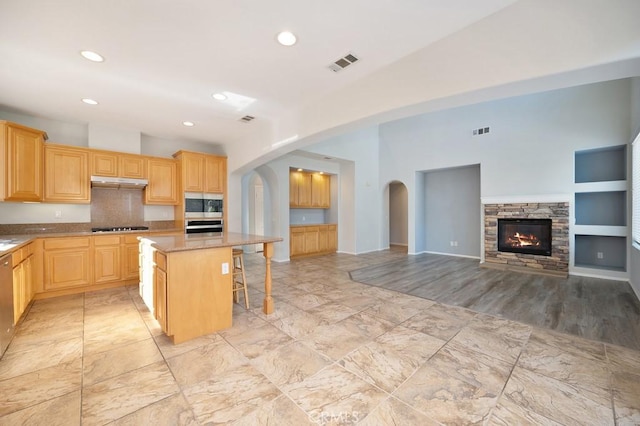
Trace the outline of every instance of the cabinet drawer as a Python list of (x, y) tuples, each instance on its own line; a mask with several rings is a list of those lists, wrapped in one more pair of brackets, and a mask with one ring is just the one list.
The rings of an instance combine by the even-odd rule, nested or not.
[(94, 239), (94, 245), (97, 246), (120, 245), (120, 236), (116, 235), (110, 235), (108, 236), (99, 236), (93, 237)]
[(26, 249), (27, 248), (23, 247), (19, 249), (12, 252), (12, 263), (14, 267), (18, 265), (27, 257)]
[(76, 238), (53, 238), (44, 240), (44, 249), (47, 250), (63, 249), (72, 248), (86, 248), (90, 246), (90, 237), (80, 237)]
[(166, 255), (162, 253), (156, 251), (155, 254), (155, 261), (157, 268), (161, 269), (165, 271), (166, 271), (167, 267), (167, 262)]
[(139, 243), (138, 238), (141, 235), (126, 235), (122, 238), (124, 238), (124, 243), (127, 244), (135, 244)]

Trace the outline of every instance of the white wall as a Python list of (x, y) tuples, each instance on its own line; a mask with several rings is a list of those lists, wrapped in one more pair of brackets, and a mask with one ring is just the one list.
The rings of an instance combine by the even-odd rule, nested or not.
[[(406, 183), (409, 194), (409, 229), (414, 231), (418, 240), (412, 241), (410, 234), (409, 253), (425, 250), (419, 236), (424, 232), (424, 224), (416, 222), (416, 212), (423, 201), (416, 172), (475, 164), (480, 164), (482, 169), (481, 196), (537, 196), (553, 194), (570, 194), (574, 191), (573, 174), (573, 159), (575, 150), (624, 144), (629, 140), (630, 80), (618, 80), (446, 110), (395, 121), (380, 126), (380, 173), (382, 182), (397, 180)], [(488, 135), (472, 136), (472, 129), (487, 126), (491, 129)]]
[[(631, 136), (630, 141), (640, 132), (640, 77), (632, 78), (631, 89), (631, 125), (630, 123)], [(630, 253), (630, 283), (638, 298), (640, 298), (640, 248), (634, 246), (630, 243), (629, 247)], [(632, 168), (640, 167), (640, 164), (632, 164)], [(637, 190), (640, 192), (640, 188), (634, 188)], [(628, 176), (632, 176), (632, 172)]]

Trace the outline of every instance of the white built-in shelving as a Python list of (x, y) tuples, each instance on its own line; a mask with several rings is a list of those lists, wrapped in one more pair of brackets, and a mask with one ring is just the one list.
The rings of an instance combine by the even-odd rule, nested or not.
[(575, 152), (574, 226), (572, 232), (574, 240), (573, 266), (574, 272), (607, 276), (613, 278), (625, 278), (627, 271), (627, 242), (628, 230), (627, 205), (628, 195), (627, 172), (627, 150), (625, 145), (600, 148)]

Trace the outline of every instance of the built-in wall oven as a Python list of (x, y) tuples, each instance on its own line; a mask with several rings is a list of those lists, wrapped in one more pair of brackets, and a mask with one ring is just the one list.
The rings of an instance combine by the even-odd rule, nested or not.
[(223, 219), (203, 218), (199, 219), (189, 219), (185, 220), (185, 232), (188, 234), (199, 233), (203, 233), (214, 232), (219, 233), (223, 232)]
[(212, 194), (185, 192), (185, 219), (210, 218), (223, 218), (223, 212), (224, 202), (222, 194)]

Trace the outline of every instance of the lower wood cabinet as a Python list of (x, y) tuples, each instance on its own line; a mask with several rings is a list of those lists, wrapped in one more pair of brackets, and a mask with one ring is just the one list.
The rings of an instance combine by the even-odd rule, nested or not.
[(91, 247), (91, 237), (85, 237), (47, 238), (44, 242), (44, 291), (55, 290), (90, 285), (94, 281), (92, 276)]
[(332, 253), (337, 251), (337, 225), (333, 224), (319, 224), (317, 225), (303, 225), (290, 227), (290, 257), (298, 257)]
[(34, 290), (32, 258), (34, 245), (31, 243), (12, 253), (13, 271), (13, 294), (14, 316), (14, 325), (17, 324), (33, 297)]
[(163, 331), (175, 344), (230, 327), (232, 323), (232, 275), (227, 271), (232, 262), (231, 247), (188, 251), (164, 252), (153, 250), (154, 261), (153, 274), (143, 274), (143, 280), (153, 276), (153, 305), (150, 309), (161, 326)]
[(97, 236), (93, 237), (94, 255), (93, 253), (94, 263), (94, 283), (98, 284), (106, 282), (118, 281), (122, 279), (121, 254), (121, 237), (118, 235), (107, 235), (103, 236)]

